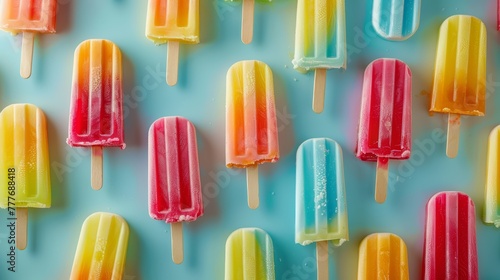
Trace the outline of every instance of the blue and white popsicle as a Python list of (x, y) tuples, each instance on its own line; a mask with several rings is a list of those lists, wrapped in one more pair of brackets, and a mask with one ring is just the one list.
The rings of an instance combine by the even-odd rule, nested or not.
[(412, 36), (418, 28), (419, 24), (421, 0), (374, 0), (372, 14), (372, 23), (375, 30), (380, 36), (388, 40), (392, 40), (396, 41), (405, 40)]
[(318, 279), (329, 279), (328, 274), (328, 241), (337, 246), (348, 240), (348, 226), (342, 151), (339, 144), (329, 138), (314, 138), (306, 141), (298, 147), (296, 162), (296, 205), (295, 242), (305, 246), (316, 241), (317, 249)]

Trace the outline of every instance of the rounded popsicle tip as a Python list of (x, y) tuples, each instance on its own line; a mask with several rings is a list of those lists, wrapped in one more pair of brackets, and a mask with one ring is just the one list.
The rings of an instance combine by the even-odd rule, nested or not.
[(166, 82), (169, 86), (174, 86), (176, 85), (178, 80), (177, 78), (178, 77), (171, 74), (173, 73), (167, 73)]
[(23, 207), (21, 208), (16, 208), (16, 217), (17, 221), (16, 234), (16, 239), (15, 241), (17, 249), (22, 250), (26, 249), (27, 245), (28, 220), (28, 208)]
[(21, 51), (20, 74), (22, 78), (26, 79), (30, 77), (31, 76), (32, 68), (33, 53), (34, 45), (34, 36), (35, 36), (33, 32), (23, 32), (22, 47)]
[(31, 78), (30, 77), (32, 73), (31, 70), (31, 67), (27, 68), (22, 67), (20, 70), (20, 76), (25, 79)]

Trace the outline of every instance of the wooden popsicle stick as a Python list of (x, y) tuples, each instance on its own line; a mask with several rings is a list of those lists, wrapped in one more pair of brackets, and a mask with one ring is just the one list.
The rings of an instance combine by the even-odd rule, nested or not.
[(94, 190), (99, 190), (102, 188), (103, 180), (103, 150), (102, 146), (93, 146), (92, 148), (91, 159), (91, 185)]
[(252, 42), (253, 37), (254, 5), (255, 0), (243, 0), (242, 9), (242, 22), (241, 39), (244, 44), (248, 44)]
[(460, 121), (460, 115), (458, 114), (452, 114), (450, 113), (448, 117), (448, 123), (447, 140), (446, 153), (449, 158), (454, 158), (457, 156), (458, 152), (459, 144), (460, 126), (461, 122)]
[(27, 239), (28, 217), (28, 208), (16, 208), (16, 247), (20, 250), (24, 250), (27, 246)]
[(183, 235), (182, 222), (171, 223), (171, 236), (172, 256), (173, 262), (176, 264), (181, 264), (183, 261)]
[(259, 192), (258, 171), (258, 165), (256, 164), (257, 165), (250, 166), (246, 168), (247, 174), (247, 189), (248, 201), (248, 205), (251, 209), (255, 209), (258, 208), (259, 204)]
[(329, 278), (328, 253), (328, 241), (318, 241), (320, 242), (316, 242), (316, 248), (317, 270), (317, 279), (320, 280), (328, 280)]
[(170, 41), (168, 42), (167, 53), (167, 62), (166, 81), (169, 86), (172, 86), (176, 85), (178, 78), (178, 72), (179, 50), (179, 42), (177, 41)]
[(32, 72), (32, 65), (34, 45), (34, 40), (35, 34), (31, 32), (23, 32), (23, 34), (21, 56), (20, 74), (22, 78), (26, 79), (30, 77)]
[(314, 88), (313, 93), (313, 111), (318, 114), (322, 112), (324, 108), (325, 91), (326, 81), (326, 69), (325, 69), (320, 68), (315, 70)]
[(383, 203), (386, 199), (387, 192), (388, 178), (388, 159), (386, 158), (380, 158), (380, 156), (377, 160), (376, 184), (375, 187), (375, 200), (379, 203)]

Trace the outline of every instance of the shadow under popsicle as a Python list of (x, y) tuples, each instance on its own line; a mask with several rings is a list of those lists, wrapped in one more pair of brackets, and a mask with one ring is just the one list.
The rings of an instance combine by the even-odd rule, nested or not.
[[(276, 197), (272, 195), (277, 184), (266, 180), (272, 174), (283, 164), (283, 158), (290, 156), (294, 158), (295, 156), (295, 145), (296, 145), (293, 121), (297, 116), (290, 111), (290, 107), (288, 103), (287, 96), (288, 93), (293, 92), (280, 75), (277, 75), (282, 72), (277, 71), (273, 71), (274, 94), (275, 100), (276, 113), (280, 158), (276, 163), (266, 163), (259, 166), (260, 180), (260, 198), (263, 203), (260, 207), (265, 207), (265, 210), (271, 210), (273, 207), (273, 201)], [(275, 66), (273, 70), (277, 70), (277, 66)]]
[(60, 34), (69, 33), (71, 30), (74, 17), (73, 15), (74, 13), (74, 2), (76, 1), (71, 0), (67, 0), (65, 1), (57, 1), (56, 23), (57, 33)]
[(134, 147), (132, 148), (141, 147), (147, 145), (146, 137), (136, 132), (143, 131), (140, 120), (141, 120), (140, 107), (142, 102), (144, 102), (143, 95), (147, 97), (147, 92), (141, 91), (142, 87), (136, 86), (135, 68), (133, 62), (122, 49), (122, 72), (123, 104), (124, 132), (125, 136), (125, 141), (127, 148)]
[(67, 189), (64, 184), (65, 180), (66, 169), (68, 164), (66, 158), (69, 158), (68, 152), (70, 151), (65, 142), (61, 140), (66, 138), (66, 135), (62, 135), (61, 131), (60, 131), (54, 127), (54, 120), (51, 120), (50, 116), (46, 114), (47, 122), (47, 128), (49, 148), (49, 157), (51, 166), (51, 208), (59, 210), (67, 208), (67, 204), (68, 198)]
[[(214, 1), (200, 1), (199, 6), (200, 4), (200, 44), (206, 44), (211, 42), (215, 40), (217, 36), (217, 31), (216, 24), (213, 24), (216, 19), (213, 7), (219, 5)], [(227, 3), (222, 3), (223, 6)]]
[(141, 270), (140, 265), (141, 261), (140, 261), (143, 257), (140, 250), (141, 246), (140, 245), (140, 240), (138, 235), (134, 228), (134, 225), (128, 222), (130, 231), (129, 233), (129, 237), (126, 261), (123, 274), (123, 280), (141, 280)]

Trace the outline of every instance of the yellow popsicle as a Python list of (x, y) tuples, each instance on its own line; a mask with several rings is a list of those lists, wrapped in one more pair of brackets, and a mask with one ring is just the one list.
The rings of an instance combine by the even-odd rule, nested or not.
[(358, 276), (358, 280), (366, 280), (389, 279), (408, 280), (409, 278), (407, 248), (403, 240), (397, 235), (389, 233), (376, 233), (368, 236), (361, 242), (359, 250)]
[(500, 229), (500, 179), (499, 165), (500, 157), (500, 126), (496, 126), (491, 132), (489, 136), (487, 157), (486, 178), (485, 198), (484, 217), (484, 223), (493, 224)]
[(460, 125), (460, 115), (484, 116), (485, 112), (486, 86), (486, 73), (487, 33), (484, 23), (476, 17), (465, 15), (454, 15), (444, 21), (440, 28), (435, 66), (434, 79), (430, 108), (430, 112), (448, 113), (448, 134), (446, 151), (447, 157), (454, 158), (458, 154)]
[(107, 280), (122, 279), (123, 271), (126, 257), (129, 233), (129, 229), (125, 220), (120, 216), (115, 214), (102, 212), (98, 212), (89, 216), (85, 221), (82, 227), (71, 274), (70, 280)]
[(16, 216), (16, 237), (15, 244), (18, 249), (22, 250), (27, 247), (28, 207), (41, 208), (49, 208), (51, 204), (51, 189), (48, 144), (45, 116), (41, 110), (32, 104), (15, 104), (7, 107), (0, 113), (0, 176), (2, 184), (0, 184), (0, 208), (7, 208), (10, 216)]
[[(14, 202), (16, 208), (24, 207), (47, 208), (51, 207), (51, 191), (48, 141), (46, 129), (46, 121), (43, 111), (31, 104), (15, 104), (7, 107), (0, 113), (0, 179), (3, 183), (0, 186), (0, 208), (15, 207), (10, 203)], [(7, 191), (12, 191), (12, 186), (16, 187), (14, 193)], [(9, 200), (9, 196), (15, 198), (15, 201)], [(16, 185), (10, 184), (11, 180)]]
[(158, 45), (168, 43), (167, 56), (167, 70), (166, 81), (168, 85), (172, 86), (176, 84), (178, 77), (179, 42), (195, 44), (199, 43), (199, 0), (149, 0), (148, 4), (146, 24), (146, 37)]

